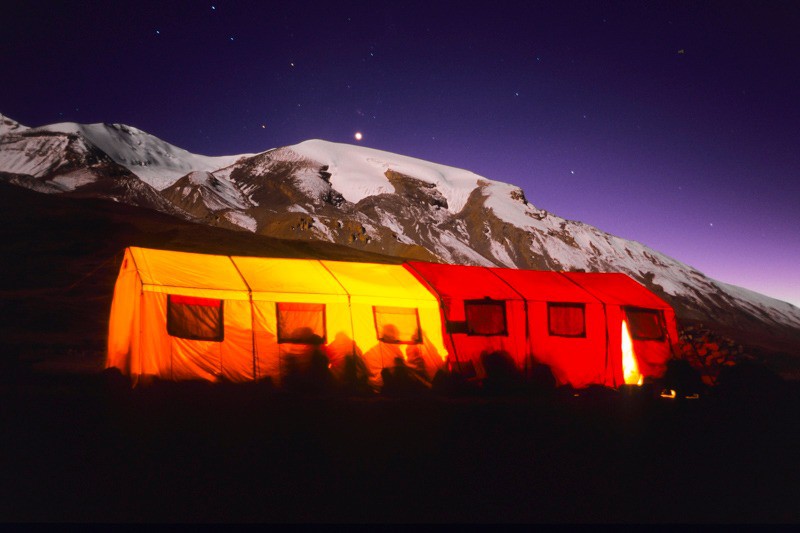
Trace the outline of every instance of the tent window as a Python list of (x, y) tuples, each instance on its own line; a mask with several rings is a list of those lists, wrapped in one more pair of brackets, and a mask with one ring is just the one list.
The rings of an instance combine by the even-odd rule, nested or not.
[(490, 336), (507, 335), (505, 301), (491, 300), (473, 300), (464, 302), (467, 328), (467, 334), (473, 336)]
[(326, 344), (325, 314), (325, 304), (287, 303), (277, 303), (277, 317), (278, 343), (307, 344)]
[(664, 341), (664, 333), (662, 316), (660, 310), (635, 308), (625, 308), (625, 312), (628, 322), (629, 330), (632, 338), (636, 340), (649, 340)]
[(575, 337), (586, 337), (585, 314), (585, 305), (580, 303), (558, 303), (548, 302), (548, 328), (550, 336)]
[(382, 306), (373, 306), (376, 331), (378, 340), (388, 343), (395, 344), (417, 344), (421, 343), (421, 332), (417, 308), (386, 307)]
[(167, 302), (167, 331), (170, 336), (188, 339), (221, 342), (224, 338), (223, 313), (223, 300), (174, 295), (168, 295)]

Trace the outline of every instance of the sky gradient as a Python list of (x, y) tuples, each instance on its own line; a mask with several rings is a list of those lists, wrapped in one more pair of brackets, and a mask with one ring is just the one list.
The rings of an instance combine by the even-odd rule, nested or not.
[(363, 145), (471, 170), (485, 177), (519, 185), (534, 206), (645, 244), (721, 280), (800, 305), (800, 2), (793, 2), (499, 2), (277, 2), (240, 0), (215, 2), (4, 2), (0, 23), (0, 112), (30, 127), (65, 121), (126, 123), (190, 151), (212, 156), (257, 152), (314, 138)]

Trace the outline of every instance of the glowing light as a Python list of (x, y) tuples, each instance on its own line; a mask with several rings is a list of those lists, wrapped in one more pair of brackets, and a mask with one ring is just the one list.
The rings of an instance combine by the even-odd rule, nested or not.
[(634, 352), (632, 340), (628, 328), (627, 323), (624, 319), (622, 322), (622, 363), (624, 380), (625, 384), (634, 385), (641, 385), (643, 382), (643, 377), (639, 371)]
[(354, 136), (355, 140), (360, 141), (362, 140), (363, 136), (361, 132), (356, 132)]

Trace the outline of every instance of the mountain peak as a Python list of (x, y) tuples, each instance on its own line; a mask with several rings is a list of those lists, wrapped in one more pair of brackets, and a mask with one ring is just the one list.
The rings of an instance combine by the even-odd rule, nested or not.
[(478, 179), (487, 180), (471, 171), (371, 148), (316, 139), (312, 139), (287, 147), (294, 152), (325, 167), (330, 176), (330, 183), (348, 202), (357, 203), (367, 197), (379, 194), (396, 192), (385, 174), (390, 171), (400, 174), (410, 176), (435, 186), (447, 200), (448, 210), (452, 213), (458, 213), (463, 208), (472, 192), (478, 185)]
[(70, 122), (65, 122), (37, 128), (38, 130), (71, 134), (78, 134), (103, 151), (115, 162), (131, 171), (143, 181), (158, 190), (163, 190), (185, 175), (193, 171), (211, 171), (230, 165), (240, 158), (251, 154), (228, 156), (207, 156), (191, 153), (137, 128), (123, 124), (109, 123), (82, 124)]
[(7, 116), (0, 113), (0, 135), (4, 135), (8, 133), (21, 132), (31, 128), (26, 127)]

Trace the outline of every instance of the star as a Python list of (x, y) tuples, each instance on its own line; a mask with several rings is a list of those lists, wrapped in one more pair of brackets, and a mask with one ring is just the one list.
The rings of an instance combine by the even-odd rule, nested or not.
[(355, 140), (360, 141), (362, 140), (363, 136), (361, 132), (356, 132), (354, 136)]

